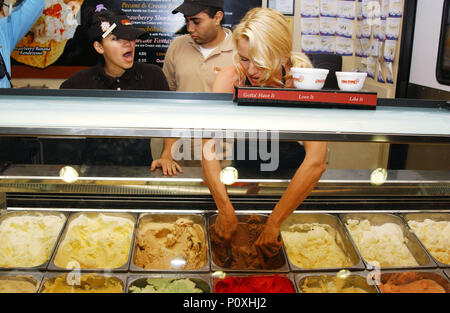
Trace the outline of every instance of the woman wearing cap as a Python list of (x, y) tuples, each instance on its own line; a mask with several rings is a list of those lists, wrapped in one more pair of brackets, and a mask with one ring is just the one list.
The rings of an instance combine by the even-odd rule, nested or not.
[(89, 69), (78, 72), (62, 84), (60, 88), (83, 89), (152, 90), (168, 90), (167, 82), (164, 75), (159, 67), (152, 64), (138, 63), (134, 63), (136, 39), (144, 35), (145, 32), (132, 26), (131, 22), (123, 11), (119, 10), (106, 9), (102, 4), (96, 6), (95, 12), (92, 8), (88, 8), (86, 13), (87, 17), (83, 24), (92, 43), (92, 45), (99, 57), (99, 64)]
[[(290, 71), (290, 67), (313, 67), (304, 53), (292, 53), (292, 30), (283, 15), (274, 10), (263, 8), (256, 8), (249, 11), (235, 28), (233, 32), (234, 52), (234, 66), (223, 69), (217, 76), (211, 89), (215, 92), (233, 92), (235, 86), (249, 86), (294, 87)], [(303, 145), (306, 153), (302, 163), (301, 159), (297, 164), (301, 163), (285, 192), (274, 208), (267, 221), (264, 229), (255, 244), (263, 254), (270, 257), (277, 253), (281, 246), (281, 242), (278, 238), (281, 224), (301, 203), (309, 194), (319, 180), (326, 168), (326, 142), (308, 142), (304, 141)], [(221, 167), (218, 160), (211, 160), (210, 156), (203, 155), (202, 166), (206, 182), (218, 208), (219, 214), (215, 226), (216, 233), (226, 241), (230, 240), (237, 227), (237, 219), (224, 185), (220, 180), (220, 173)], [(205, 145), (207, 140), (203, 140)]]
[[(169, 89), (165, 75), (157, 65), (134, 62), (136, 39), (145, 34), (142, 30), (133, 27), (131, 22), (123, 11), (107, 9), (100, 3), (95, 9), (88, 9), (86, 22), (84, 24), (94, 49), (98, 53), (99, 59), (97, 66), (78, 72), (61, 84), (60, 89), (105, 89), (128, 90), (159, 90), (168, 91)], [(82, 162), (92, 165), (127, 165), (142, 166), (150, 164), (151, 160), (150, 140), (138, 139), (87, 139), (84, 155)], [(161, 158), (152, 162), (151, 168), (153, 172), (157, 167), (162, 167), (164, 175), (176, 175), (177, 171), (182, 172), (181, 168), (171, 157), (170, 149), (175, 139), (165, 139)]]

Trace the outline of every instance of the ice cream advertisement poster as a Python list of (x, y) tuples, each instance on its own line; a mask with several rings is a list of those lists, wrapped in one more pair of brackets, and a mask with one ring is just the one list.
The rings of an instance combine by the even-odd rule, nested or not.
[(34, 25), (16, 46), (11, 56), (17, 62), (38, 68), (45, 68), (53, 64), (62, 54), (68, 40), (72, 38), (79, 23), (77, 19), (78, 14), (83, 3), (83, 0), (46, 0), (44, 9), (42, 14)]
[[(136, 40), (135, 61), (145, 63), (156, 64), (162, 67), (167, 49), (176, 36), (186, 33), (184, 16), (180, 14), (172, 14), (173, 10), (181, 4), (183, 0), (74, 0), (45, 0), (45, 6), (42, 14), (34, 25), (17, 45), (11, 56), (14, 74), (15, 78), (39, 78), (43, 77), (52, 78), (68, 78), (81, 68), (95, 65), (99, 61), (93, 49), (85, 28), (82, 24), (86, 17), (86, 9), (102, 4), (109, 9), (119, 9), (125, 12), (134, 26), (146, 31), (147, 34)], [(250, 8), (263, 5), (261, 0), (242, 1), (238, 0), (225, 0), (223, 26), (230, 28), (237, 23)], [(0, 15), (6, 15), (4, 12), (0, 11)]]

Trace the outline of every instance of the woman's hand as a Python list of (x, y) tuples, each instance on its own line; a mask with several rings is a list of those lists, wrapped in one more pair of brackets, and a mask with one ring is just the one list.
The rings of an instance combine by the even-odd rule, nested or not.
[(279, 238), (280, 232), (280, 227), (278, 226), (269, 219), (266, 223), (264, 229), (258, 238), (255, 242), (255, 247), (256, 245), (257, 250), (261, 251), (266, 258), (270, 258), (275, 256), (278, 254), (282, 244), (281, 238)]
[(237, 229), (238, 224), (238, 220), (235, 214), (221, 214), (219, 210), (219, 213), (214, 225), (215, 232), (216, 232), (219, 237), (223, 239), (226, 243), (230, 242), (233, 236)]
[(172, 160), (174, 159), (161, 157), (162, 158), (153, 161), (151, 165), (151, 171), (153, 171), (157, 169), (155, 168), (161, 167), (164, 175), (167, 176), (177, 175), (177, 171), (181, 173), (183, 172), (181, 166), (176, 162)]

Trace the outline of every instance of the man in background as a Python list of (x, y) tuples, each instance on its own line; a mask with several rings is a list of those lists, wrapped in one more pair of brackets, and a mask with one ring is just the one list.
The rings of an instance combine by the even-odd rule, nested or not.
[(186, 0), (178, 7), (172, 11), (173, 14), (182, 13), (185, 17), (188, 34), (177, 37), (168, 48), (163, 67), (163, 71), (167, 79), (170, 89), (175, 91), (196, 92), (211, 92), (212, 84), (218, 72), (223, 68), (232, 64), (232, 55), (233, 45), (231, 39), (231, 31), (221, 26), (224, 14), (223, 10), (224, 0)]

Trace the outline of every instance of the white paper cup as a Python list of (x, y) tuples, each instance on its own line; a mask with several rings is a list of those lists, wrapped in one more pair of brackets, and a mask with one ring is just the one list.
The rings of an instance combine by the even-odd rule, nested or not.
[(364, 82), (367, 76), (367, 73), (355, 72), (336, 72), (336, 75), (339, 88), (344, 91), (358, 91), (362, 89), (364, 84)]
[(291, 71), (294, 82), (294, 84), (297, 89), (310, 90), (318, 90), (322, 89), (325, 83), (329, 70), (325, 69), (311, 68), (291, 68)]

